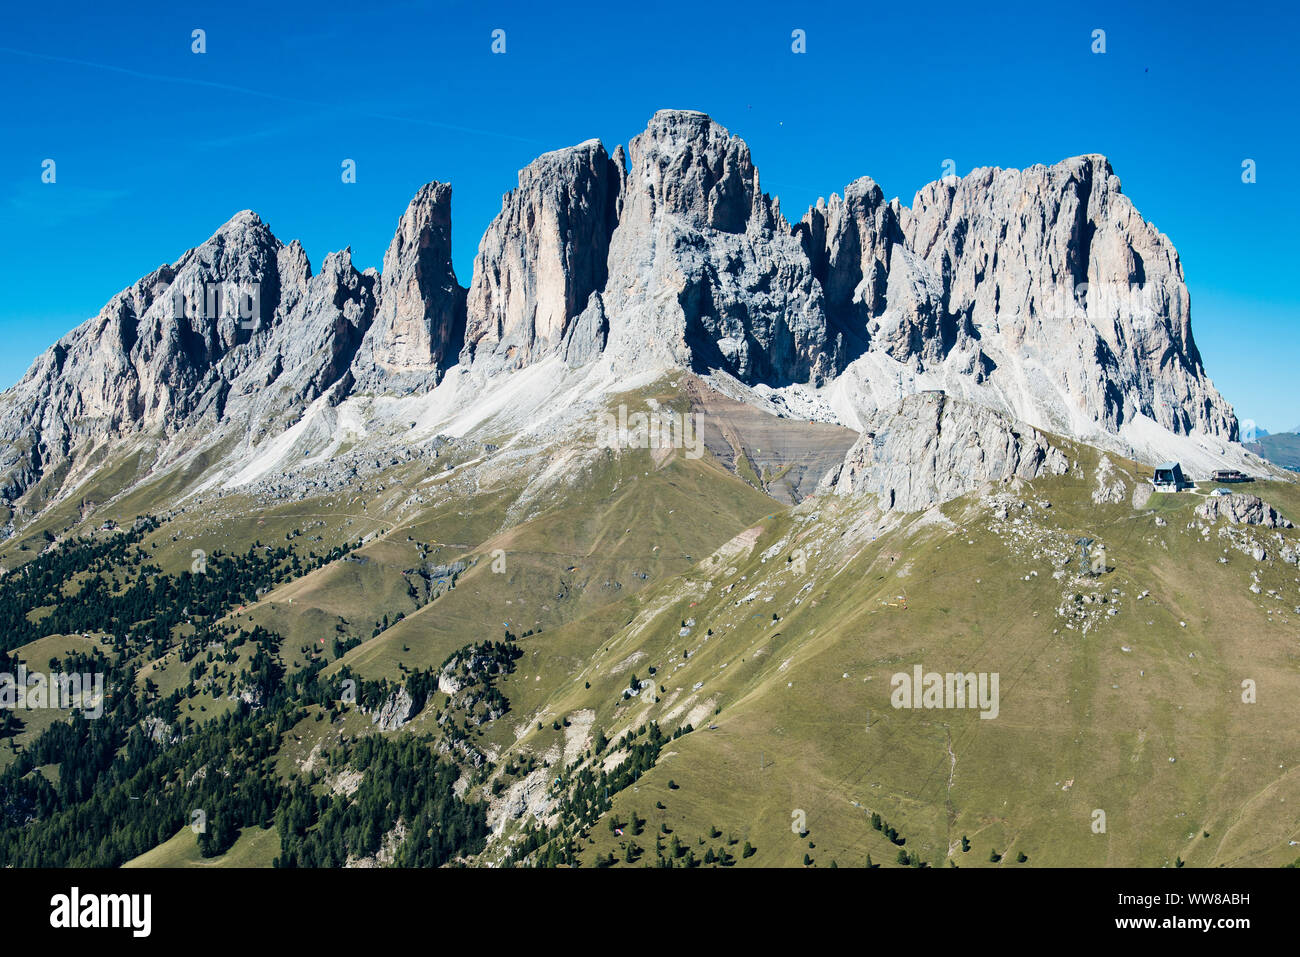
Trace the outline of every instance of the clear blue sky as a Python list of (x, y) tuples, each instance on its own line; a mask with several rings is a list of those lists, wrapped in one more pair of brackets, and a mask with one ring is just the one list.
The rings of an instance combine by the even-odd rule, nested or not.
[[(238, 209), (255, 208), (284, 242), (299, 237), (316, 267), (328, 252), (351, 244), (358, 267), (379, 266), (398, 217), (419, 185), (434, 179), (452, 182), (456, 274), (467, 285), (478, 240), (522, 166), (543, 151), (598, 137), (611, 149), (636, 134), (658, 108), (700, 108), (749, 141), (766, 191), (780, 196), (788, 219), (864, 173), (906, 202), (952, 158), (961, 174), (982, 165), (1019, 167), (1086, 152), (1106, 153), (1140, 211), (1176, 242), (1191, 289), (1194, 331), (1212, 377), (1238, 411), (1273, 432), (1300, 424), (1300, 307), (1293, 283), (1300, 191), (1297, 187), (1297, 14), (1281, 3), (1211, 4), (1007, 4), (999, 16), (976, 4), (764, 3), (360, 2), (262, 3), (9, 4), (0, 32), (0, 225), (1, 386), (11, 385), (39, 352), (144, 273), (202, 241)], [(357, 161), (358, 183), (342, 184), (339, 165), (346, 157)], [(807, 54), (791, 53), (791, 31), (806, 30)], [(206, 30), (207, 53), (190, 52), (194, 28)], [(1106, 54), (1091, 53), (1093, 29), (1106, 30)], [(1241, 163), (1256, 160), (1258, 182), (1242, 184)], [(57, 162), (57, 183), (40, 182), (45, 158)], [(489, 49), (495, 28), (506, 30), (506, 54)]]

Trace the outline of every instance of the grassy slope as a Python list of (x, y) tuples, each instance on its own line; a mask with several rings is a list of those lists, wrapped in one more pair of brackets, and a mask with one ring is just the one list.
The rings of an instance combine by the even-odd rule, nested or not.
[[(1296, 566), (1255, 562), (1211, 536), (1191, 528), (1193, 495), (1157, 496), (1143, 508), (1091, 503), (1093, 453), (1082, 451), (1086, 474), (1045, 481), (1015, 495), (1035, 510), (1000, 522), (971, 498), (944, 507), (949, 523), (880, 517), (865, 502), (811, 501), (790, 512), (710, 462), (632, 452), (608, 458), (519, 522), (505, 519), (523, 479), (395, 520), (393, 506), (424, 476), (393, 471), (387, 491), (260, 508), (238, 495), (188, 508), (145, 541), (168, 572), (188, 567), (192, 548), (242, 550), (258, 540), (320, 550), (377, 533), (357, 555), (282, 586), (237, 617), (284, 633), (287, 664), (301, 664), (300, 647), (347, 632), (367, 639), (346, 661), (370, 678), (437, 664), (462, 644), (541, 627), (503, 687), (512, 713), (482, 730), (481, 743), (496, 754), (584, 751), (589, 719), (611, 737), (653, 718), (669, 730), (689, 721), (699, 730), (669, 745), (653, 772), (615, 799), (616, 814), (648, 817), (644, 847), (663, 823), (701, 854), (732, 836), (759, 848), (745, 865), (852, 864), (893, 862), (897, 849), (867, 825), (868, 811), (879, 811), (926, 861), (938, 864), (965, 833), (975, 844), (957, 863), (987, 866), (990, 847), (1004, 853), (1003, 867), (1022, 849), (1032, 864), (1062, 864), (1278, 864), (1293, 859), (1297, 825), (1284, 809), (1300, 800), (1300, 778), (1290, 767), (1300, 741), (1287, 705), (1299, 690)], [(997, 671), (1001, 677), (1001, 716), (982, 722), (974, 712), (896, 711), (889, 706), (889, 676), (916, 663), (938, 671)], [(1051, 575), (1078, 535), (1105, 542), (1111, 570), (1089, 590), (1115, 598), (1120, 611), (1081, 635), (1056, 615), (1071, 588)], [(334, 723), (308, 719), (287, 736), (280, 772), (289, 775), (321, 744), (367, 729), (366, 718), (354, 714)], [(421, 608), (409, 597), (407, 572), (422, 560), (472, 563), (455, 587)], [(1252, 488), (1293, 518), (1300, 517), (1300, 487), (1259, 482)], [(185, 830), (137, 863), (183, 862), (197, 851)], [(658, 701), (621, 695), (632, 672), (643, 679), (654, 665)], [(585, 860), (618, 847), (604, 826), (593, 829)], [(241, 856), (256, 836), (245, 835), (227, 858), (267, 864), (275, 848)], [(141, 512), (167, 505), (171, 485), (131, 501)], [(184, 682), (183, 669), (160, 667), (151, 673), (164, 689)], [(369, 639), (376, 619), (401, 612), (407, 619)], [(1239, 702), (1244, 678), (1258, 682), (1259, 704)], [(193, 717), (215, 713), (228, 703), (197, 699)], [(748, 528), (753, 538), (711, 557), (709, 553)], [(1092, 810), (1107, 812), (1107, 834), (1091, 833)], [(807, 818), (808, 837), (791, 832), (795, 811)], [(550, 722), (566, 716), (577, 730), (555, 731)], [(504, 551), (506, 571), (492, 571), (495, 549)], [(784, 560), (802, 550), (806, 571)], [(1256, 570), (1263, 593), (1248, 591)]]
[[(1061, 628), (1055, 613), (1063, 592), (1046, 562), (1016, 555), (978, 518), (961, 532), (930, 526), (914, 535), (904, 530), (868, 545), (830, 581), (815, 573), (811, 601), (792, 608), (791, 585), (772, 589), (780, 623), (744, 619), (718, 603), (702, 602), (695, 614), (720, 635), (668, 684), (669, 698), (705, 681), (697, 697), (724, 705), (716, 731), (698, 731), (674, 744), (674, 753), (614, 805), (624, 821), (634, 811), (695, 841), (714, 825), (752, 841), (760, 851), (746, 863), (796, 865), (807, 852), (818, 863), (891, 863), (898, 851), (867, 825), (867, 809), (879, 811), (908, 839), (907, 847), (934, 864), (966, 833), (976, 844), (958, 863), (988, 865), (988, 850), (1023, 850), (1036, 864), (1171, 864), (1176, 855), (1195, 865), (1278, 864), (1295, 858), (1287, 844), (1300, 830), (1284, 809), (1300, 799), (1300, 778), (1291, 765), (1300, 738), (1287, 716), (1300, 684), (1295, 651), (1296, 568), (1276, 563), (1261, 573), (1262, 585), (1287, 592), (1285, 603), (1249, 593), (1254, 562), (1236, 552), (1220, 566), (1221, 544), (1185, 529), (1195, 500), (1183, 495), (1154, 505), (1175, 520), (1158, 529), (1153, 514), (1123, 506), (1093, 506), (1084, 483), (1063, 479), (1041, 485), (1053, 505), (1045, 525), (1107, 542), (1110, 571), (1096, 590), (1120, 589), (1119, 611), (1085, 636)], [(889, 706), (889, 676), (918, 662), (937, 671), (998, 671), (1002, 681), (1000, 718), (982, 721), (971, 711), (896, 711)], [(1293, 486), (1260, 489), (1295, 514), (1297, 502)], [(589, 854), (615, 850), (613, 835), (598, 827)], [(1261, 689), (1258, 704), (1242, 704), (1240, 682), (1251, 677)], [(813, 835), (803, 840), (790, 830), (794, 811), (803, 811)], [(639, 642), (654, 660), (664, 660), (671, 639)], [(1107, 811), (1107, 834), (1091, 833), (1092, 811)], [(905, 589), (909, 607), (894, 607)], [(752, 561), (738, 573), (759, 574)]]
[(467, 641), (501, 637), (508, 621), (513, 634), (553, 628), (592, 614), (634, 592), (645, 583), (676, 575), (690, 566), (696, 555), (709, 550), (775, 506), (771, 500), (712, 466), (675, 456), (656, 469), (647, 450), (617, 460), (613, 458), (564, 504), (535, 519), (478, 542), (464, 554), (477, 563), (463, 574), (456, 588), (349, 654), (346, 661), (371, 676), (396, 676), (398, 662), (412, 668), (434, 666)]
[(257, 828), (244, 830), (229, 851), (222, 855), (205, 859), (199, 853), (195, 835), (187, 826), (163, 843), (123, 865), (127, 868), (224, 867), (269, 867), (280, 851), (278, 835), (274, 828), (263, 829)]
[[(89, 653), (94, 649), (106, 650), (106, 646), (94, 637), (86, 638), (80, 635), (50, 635), (19, 647), (14, 651), (31, 672), (52, 673), (49, 664), (51, 659), (62, 659), (73, 652)], [(52, 708), (37, 709), (23, 709), (16, 712), (23, 723), (22, 730), (0, 745), (0, 769), (6, 766), (16, 757), (11, 745), (16, 743), (19, 749), (37, 737), (54, 722), (66, 719), (70, 712)]]

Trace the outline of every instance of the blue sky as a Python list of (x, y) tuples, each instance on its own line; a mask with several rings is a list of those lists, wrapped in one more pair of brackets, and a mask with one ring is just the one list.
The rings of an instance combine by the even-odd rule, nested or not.
[[(788, 219), (864, 173), (906, 202), (952, 158), (961, 174), (977, 166), (1019, 167), (1087, 152), (1106, 153), (1136, 205), (1179, 248), (1192, 297), (1193, 328), (1211, 376), (1239, 412), (1272, 432), (1300, 425), (1300, 303), (1293, 288), (1294, 224), (1299, 221), (1296, 14), (1283, 4), (1088, 4), (1057, 11), (1042, 3), (1009, 3), (996, 15), (976, 4), (748, 3), (381, 2), (262, 3), (10, 4), (0, 35), (0, 223), (1, 329), (0, 388), (15, 382), (37, 354), (136, 278), (202, 241), (238, 209), (255, 208), (282, 240), (301, 239), (315, 267), (330, 251), (351, 245), (358, 267), (379, 266), (399, 216), (418, 187), (434, 178), (452, 183), (455, 267), (467, 285), (478, 240), (521, 168), (539, 153), (598, 136), (611, 149), (637, 133), (658, 108), (700, 108), (749, 142), (766, 191), (780, 196)], [(191, 53), (191, 30), (206, 30), (207, 53)], [(345, 157), (357, 161), (357, 183), (340, 182)], [(506, 30), (506, 54), (491, 53), (492, 30)], [(807, 53), (791, 53), (793, 29), (806, 30)], [(41, 163), (56, 160), (57, 183), (41, 183)], [(1257, 183), (1243, 184), (1241, 163), (1256, 160)], [(1106, 30), (1106, 53), (1091, 52), (1094, 29)]]

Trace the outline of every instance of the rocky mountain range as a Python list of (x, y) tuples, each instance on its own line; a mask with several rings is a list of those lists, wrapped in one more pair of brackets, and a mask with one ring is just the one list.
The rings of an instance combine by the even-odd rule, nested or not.
[[(701, 112), (661, 110), (641, 133), (611, 154), (596, 140), (541, 156), (525, 168), (480, 242), (470, 286), (461, 286), (451, 262), (451, 186), (433, 181), (418, 192), (402, 216), (379, 273), (353, 267), (350, 250), (329, 254), (315, 273), (298, 241), (284, 245), (252, 211), (239, 212), (205, 242), (135, 282), (41, 355), (20, 382), (0, 397), (0, 494), (15, 503), (38, 487), (43, 501), (69, 492), (125, 441), (143, 450), (151, 472), (201, 448), (249, 453), (296, 422), (316, 403), (333, 408), (351, 397), (427, 394), (458, 364), (486, 396), (508, 375), (549, 360), (620, 373), (678, 367), (733, 381), (755, 401), (880, 436), (878, 417), (911, 394), (938, 389), (1032, 429), (1028, 447), (994, 427), (999, 458), (1015, 471), (1043, 461), (1042, 429), (1152, 459), (1192, 440), (1191, 469), (1245, 462), (1232, 409), (1210, 382), (1194, 339), (1181, 263), (1170, 240), (1140, 216), (1105, 157), (1091, 154), (1021, 171), (984, 168), (929, 184), (906, 207), (865, 176), (790, 222), (761, 185), (747, 145)], [(930, 413), (927, 403), (909, 403), (902, 414)], [(849, 459), (878, 453), (856, 446)]]
[[(984, 169), (924, 187), (907, 207), (864, 177), (789, 219), (762, 187), (747, 145), (702, 113), (662, 111), (623, 148), (591, 141), (543, 155), (524, 169), (482, 238), (470, 277), (452, 266), (452, 187), (431, 181), (402, 210), (379, 270), (358, 270), (347, 248), (316, 263), (248, 210), (128, 288), (44, 353), (0, 403), (0, 670), (104, 672), (94, 724), (62, 706), (0, 711), (0, 867), (733, 867), (1297, 866), (1295, 820), (1277, 808), (1298, 803), (1295, 648), (1300, 618), (1300, 480), (1248, 451), (1197, 350), (1178, 253), (1134, 208), (1105, 158), (1091, 154), (1021, 171)], [(1157, 490), (1150, 465), (1172, 457), (1192, 480), (1232, 467), (1256, 480)], [(960, 674), (992, 689), (993, 701), (934, 701), (926, 690)], [(919, 688), (905, 703), (893, 694), (910, 674)]]

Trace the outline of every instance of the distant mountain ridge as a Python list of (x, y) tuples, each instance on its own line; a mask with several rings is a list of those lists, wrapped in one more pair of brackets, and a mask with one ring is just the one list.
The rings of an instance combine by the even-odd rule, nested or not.
[[(864, 176), (791, 223), (761, 187), (747, 145), (701, 112), (666, 110), (611, 156), (597, 140), (545, 154), (524, 169), (481, 241), (471, 285), (461, 287), (450, 261), (451, 186), (433, 181), (419, 191), (400, 220), (381, 272), (355, 270), (348, 249), (327, 256), (316, 274), (297, 240), (285, 246), (251, 210), (238, 213), (204, 243), (131, 285), (43, 354), (18, 384), (0, 396), (0, 494), (14, 502), (43, 482), (45, 497), (61, 495), (93, 472), (108, 450), (129, 439), (156, 469), (200, 447), (246, 450), (289, 427), (319, 400), (333, 407), (353, 396), (414, 395), (433, 389), (455, 365), (475, 371), (484, 390), (493, 377), (555, 358), (572, 368), (599, 362), (616, 374), (661, 366), (720, 373), (765, 390), (841, 390), (848, 407), (828, 417), (854, 423), (935, 384), (1033, 427), (1137, 449), (1135, 436), (1196, 437), (1224, 451), (1238, 439), (1238, 419), (1208, 378), (1192, 334), (1188, 296), (1177, 251), (1133, 208), (1106, 158), (1091, 154), (1021, 171), (983, 168), (927, 185), (906, 208)], [(215, 310), (206, 291), (224, 285), (230, 292)]]
[(1293, 470), (1300, 469), (1300, 430), (1293, 430), (1290, 432), (1259, 435), (1255, 442), (1247, 443), (1246, 448), (1275, 464)]

